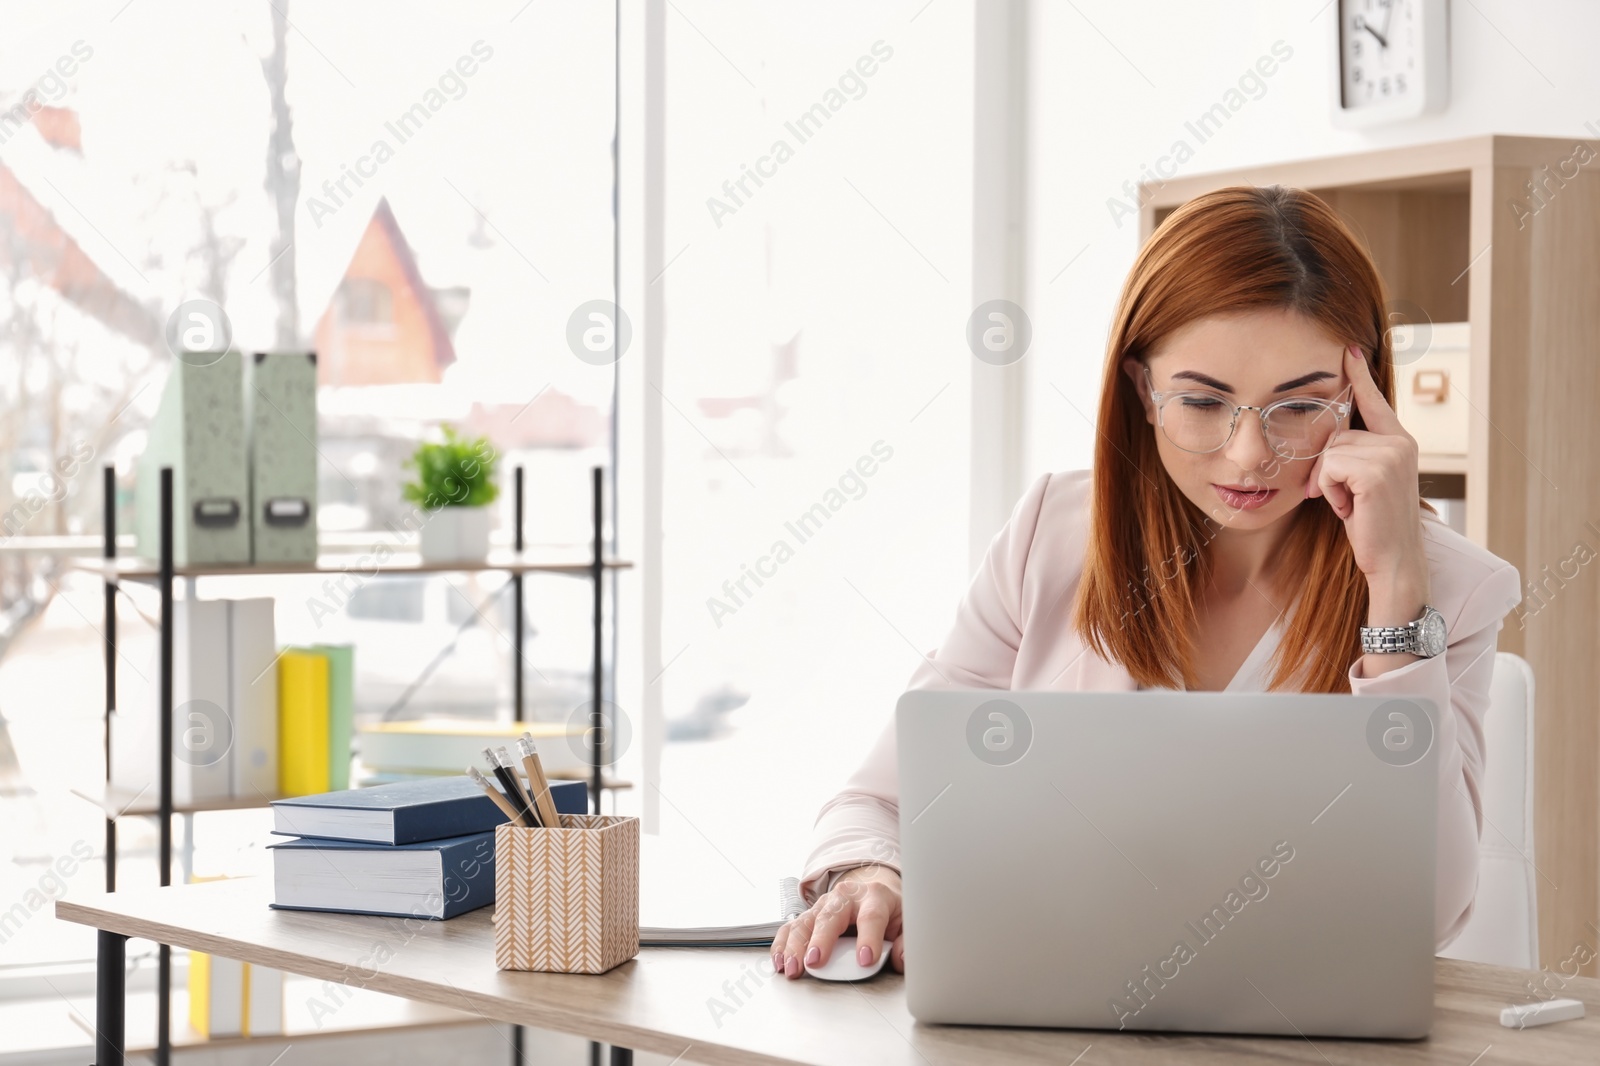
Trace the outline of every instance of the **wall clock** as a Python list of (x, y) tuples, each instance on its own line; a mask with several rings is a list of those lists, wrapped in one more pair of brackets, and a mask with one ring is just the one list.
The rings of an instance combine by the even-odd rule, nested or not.
[(1408, 119), (1442, 110), (1449, 101), (1449, 0), (1336, 0), (1339, 14), (1333, 117), (1336, 126), (1351, 127)]

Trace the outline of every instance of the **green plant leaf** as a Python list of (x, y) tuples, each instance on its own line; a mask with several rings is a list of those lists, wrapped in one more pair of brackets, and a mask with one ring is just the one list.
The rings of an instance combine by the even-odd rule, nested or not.
[(444, 506), (486, 506), (497, 498), (499, 490), (494, 478), (499, 456), (486, 437), (468, 439), (461, 437), (453, 427), (446, 425), (443, 429), (444, 440), (438, 443), (422, 442), (404, 465), (416, 471), (415, 477), (402, 486), (403, 499), (429, 510)]

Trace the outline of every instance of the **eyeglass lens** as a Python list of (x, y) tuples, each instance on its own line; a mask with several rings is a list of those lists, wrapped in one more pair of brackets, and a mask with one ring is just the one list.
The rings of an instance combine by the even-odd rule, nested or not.
[[(1339, 421), (1335, 409), (1323, 402), (1309, 399), (1282, 401), (1267, 411), (1266, 430), (1269, 445), (1276, 454), (1287, 459), (1313, 458), (1324, 450)], [(1234, 408), (1218, 399), (1199, 394), (1173, 396), (1163, 401), (1160, 421), (1165, 434), (1176, 447), (1193, 452), (1209, 452), (1222, 448), (1229, 440)], [(1250, 411), (1240, 411), (1240, 420), (1255, 415)]]

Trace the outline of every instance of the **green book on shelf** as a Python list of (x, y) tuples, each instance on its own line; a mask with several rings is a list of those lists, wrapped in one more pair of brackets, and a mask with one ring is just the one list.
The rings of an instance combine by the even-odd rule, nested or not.
[(328, 705), (329, 745), (329, 791), (348, 790), (352, 757), (354, 676), (354, 646), (349, 644), (316, 644), (309, 649), (326, 657), (328, 661), (329, 694)]

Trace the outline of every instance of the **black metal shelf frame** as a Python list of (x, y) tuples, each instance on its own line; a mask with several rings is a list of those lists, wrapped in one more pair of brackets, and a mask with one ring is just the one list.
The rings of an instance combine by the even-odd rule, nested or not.
[[(160, 600), (159, 713), (159, 803), (154, 815), (159, 819), (159, 884), (165, 888), (171, 882), (173, 798), (172, 793), (173, 631), (173, 468), (164, 466), (160, 472), (160, 523), (158, 583)], [(604, 549), (603, 467), (592, 467), (593, 554), (583, 576), (591, 582), (593, 595), (593, 657), (590, 720), (590, 800), (593, 813), (600, 814), (603, 796), (602, 765), (605, 738), (603, 637)], [(125, 1063), (125, 936), (101, 930), (98, 935), (96, 1064), (106, 1066)], [(115, 470), (110, 464), (103, 467), (103, 509), (105, 704), (106, 793), (110, 794), (112, 758), (111, 717), (116, 708), (117, 659), (116, 598), (119, 584), (115, 566), (117, 496)], [(524, 608), (524, 569), (509, 569), (514, 601), (513, 696), (514, 721), (525, 721)], [(169, 1066), (171, 1053), (171, 945), (160, 944), (158, 958), (158, 1004), (156, 1066)], [(117, 891), (117, 817), (105, 819), (105, 891)], [(517, 553), (524, 551), (524, 467), (514, 467), (514, 543)], [(514, 1026), (513, 1063), (520, 1066), (523, 1059), (523, 1028)], [(631, 1051), (612, 1047), (613, 1062), (631, 1061)], [(231, 571), (218, 567), (214, 576), (227, 576)], [(380, 573), (408, 573), (404, 570), (387, 570)], [(598, 1053), (598, 1045), (591, 1045), (591, 1055)]]

